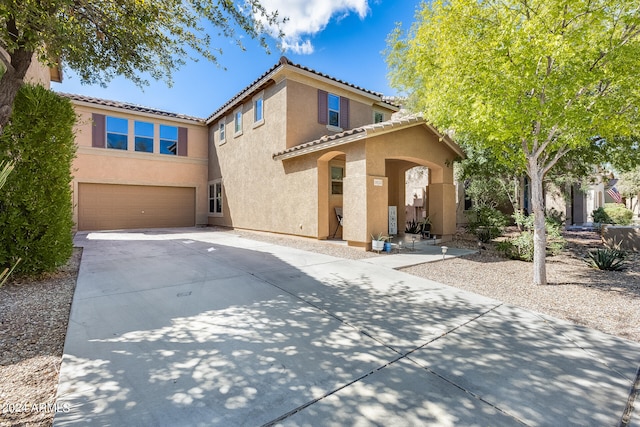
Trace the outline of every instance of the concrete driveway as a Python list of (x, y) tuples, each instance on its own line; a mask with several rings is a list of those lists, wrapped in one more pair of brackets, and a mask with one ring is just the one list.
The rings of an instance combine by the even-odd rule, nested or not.
[[(217, 232), (204, 229), (177, 229), (136, 232), (78, 233), (75, 243), (84, 249), (66, 342), (58, 392), (58, 405), (69, 405), (55, 416), (55, 426), (203, 426), (284, 425), (485, 426), (516, 425), (543, 426), (617, 426), (631, 407), (628, 400), (640, 365), (640, 345), (599, 332), (370, 263), (346, 260), (241, 238), (230, 232)], [(637, 408), (629, 425), (639, 425)]]

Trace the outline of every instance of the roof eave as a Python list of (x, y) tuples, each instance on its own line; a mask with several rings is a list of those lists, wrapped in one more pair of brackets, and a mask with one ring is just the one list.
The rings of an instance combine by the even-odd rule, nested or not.
[(441, 134), (436, 128), (421, 117), (412, 117), (396, 122), (391, 121), (372, 125), (368, 125), (362, 128), (356, 133), (322, 141), (322, 139), (307, 143), (308, 146), (301, 148), (274, 154), (272, 157), (275, 160), (283, 160), (297, 157), (343, 145), (370, 137), (377, 136), (415, 126), (425, 126), (444, 143), (445, 143), (450, 150), (463, 159), (466, 157), (460, 146), (447, 135)]
[(283, 160), (301, 156), (339, 146), (347, 144), (367, 138), (367, 132), (363, 131), (355, 134), (339, 138), (332, 139), (292, 151), (272, 155), (273, 160)]
[(63, 93), (57, 92), (58, 95), (65, 97), (73, 104), (89, 108), (129, 114), (134, 115), (151, 118), (162, 118), (168, 120), (186, 123), (191, 123), (204, 124), (204, 119), (200, 118), (182, 115), (135, 105), (122, 103), (122, 105), (108, 105), (95, 101), (101, 101), (110, 102), (107, 100), (102, 100), (98, 98), (78, 99), (72, 94)]
[(425, 125), (433, 132), (438, 136), (440, 140), (446, 144), (449, 148), (461, 158), (464, 159), (466, 158), (466, 154), (463, 152), (461, 147), (447, 135), (439, 132), (434, 126), (429, 123), (425, 121)]
[(343, 90), (355, 93), (372, 101), (375, 103), (381, 103), (382, 95), (347, 83), (323, 74), (318, 72), (314, 72), (293, 64), (286, 64), (292, 69), (301, 74), (311, 78), (340, 88)]
[(205, 120), (205, 124), (210, 125), (222, 117), (226, 116), (229, 111), (234, 109), (246, 99), (268, 85), (279, 71), (286, 65), (284, 64), (278, 64), (265, 74), (264, 76), (232, 98), (229, 102), (224, 105)]

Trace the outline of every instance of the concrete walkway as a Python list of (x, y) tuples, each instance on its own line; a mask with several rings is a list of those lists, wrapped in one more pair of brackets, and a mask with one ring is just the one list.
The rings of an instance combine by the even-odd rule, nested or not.
[[(58, 392), (58, 405), (69, 404), (69, 411), (56, 413), (55, 426), (252, 426), (257, 425), (512, 426), (619, 426), (640, 364), (640, 345), (582, 327), (364, 261), (351, 261), (240, 238), (229, 232), (189, 229), (77, 234), (75, 243), (84, 249), (66, 342)], [(629, 425), (639, 426), (637, 408)]]

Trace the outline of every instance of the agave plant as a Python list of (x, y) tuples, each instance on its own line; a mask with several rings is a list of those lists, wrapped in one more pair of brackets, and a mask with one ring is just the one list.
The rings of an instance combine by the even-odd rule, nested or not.
[[(7, 179), (14, 167), (13, 163), (8, 162), (4, 162), (0, 164), (0, 188), (2, 188), (6, 182)], [(19, 257), (15, 264), (10, 268), (8, 267), (0, 271), (0, 287), (5, 284), (11, 274), (17, 265), (21, 260)]]
[(600, 248), (588, 252), (586, 262), (592, 267), (600, 270), (615, 271), (621, 271), (626, 269), (627, 267), (625, 262), (627, 254), (616, 245), (612, 248)]

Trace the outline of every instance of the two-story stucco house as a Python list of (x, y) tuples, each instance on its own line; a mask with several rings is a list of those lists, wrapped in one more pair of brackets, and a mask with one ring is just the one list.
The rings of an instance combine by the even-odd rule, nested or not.
[[(432, 221), (432, 232), (446, 238), (455, 232), (456, 197), (453, 176), (453, 160), (464, 155), (458, 146), (420, 117), (392, 119), (398, 107), (386, 101), (381, 95), (282, 59), (205, 120), (112, 101), (69, 95), (79, 115), (77, 130), (78, 155), (74, 165), (74, 213), (78, 230), (216, 225), (297, 235), (321, 239), (339, 235), (352, 246), (370, 247), (371, 234), (389, 233), (389, 206), (397, 206), (397, 223), (402, 232), (404, 220), (405, 171), (417, 165), (429, 167), (429, 215)], [(340, 227), (335, 208), (341, 208), (344, 218)]]

